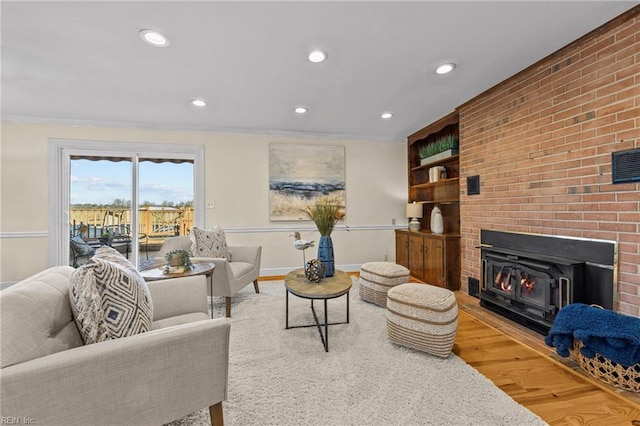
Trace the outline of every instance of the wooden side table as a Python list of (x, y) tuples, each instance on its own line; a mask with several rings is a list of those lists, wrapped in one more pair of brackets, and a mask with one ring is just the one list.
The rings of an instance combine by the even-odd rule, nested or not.
[(214, 263), (206, 262), (194, 262), (191, 270), (183, 272), (173, 273), (165, 273), (164, 270), (166, 265), (158, 266), (151, 266), (140, 271), (140, 274), (145, 281), (154, 281), (200, 275), (205, 275), (209, 283), (210, 302), (209, 303), (211, 312), (211, 316), (213, 319), (213, 303), (212, 276), (214, 271), (215, 265)]
[[(325, 351), (328, 352), (328, 325), (349, 324), (349, 298), (348, 294), (352, 286), (352, 281), (350, 276), (344, 272), (339, 270), (335, 270), (335, 274), (331, 277), (324, 278), (318, 283), (311, 282), (305, 277), (304, 269), (300, 268), (289, 273), (285, 276), (286, 298), (286, 329), (309, 327), (317, 326)], [(299, 297), (311, 300), (311, 309), (315, 320), (315, 324), (296, 326), (289, 326), (289, 292)], [(346, 321), (342, 322), (328, 323), (328, 319), (327, 300), (347, 294), (346, 301)], [(322, 325), (319, 321), (314, 308), (314, 300), (319, 299), (324, 301), (324, 322)], [(324, 334), (321, 327), (324, 326)]]

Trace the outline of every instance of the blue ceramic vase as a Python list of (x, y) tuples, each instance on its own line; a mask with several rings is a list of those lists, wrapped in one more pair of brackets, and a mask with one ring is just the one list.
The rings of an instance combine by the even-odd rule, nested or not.
[(334, 253), (333, 248), (332, 241), (330, 236), (321, 236), (319, 241), (318, 248), (318, 252), (317, 256), (318, 260), (322, 261), (326, 268), (325, 276), (330, 277), (334, 275), (335, 269)]

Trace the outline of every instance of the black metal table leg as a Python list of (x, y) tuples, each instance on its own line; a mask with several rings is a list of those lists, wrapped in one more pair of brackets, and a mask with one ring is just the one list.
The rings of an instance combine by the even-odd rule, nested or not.
[(213, 313), (214, 307), (213, 309), (214, 304), (213, 301), (212, 282), (212, 275), (208, 277), (210, 290), (210, 303), (211, 317), (213, 320)]
[(350, 309), (349, 311), (350, 304), (349, 299), (349, 295), (347, 292), (346, 299), (346, 323), (349, 323), (349, 315)]
[(289, 302), (289, 292), (290, 291), (286, 290), (286, 320), (285, 318), (286, 324), (286, 329), (289, 329), (288, 322), (289, 312), (288, 314)]
[[(325, 301), (325, 324), (321, 324), (318, 319), (317, 315), (314, 308), (313, 299), (311, 299), (311, 308), (315, 323), (315, 325), (318, 329), (321, 339), (323, 346), (324, 347), (326, 352), (328, 352), (327, 337), (327, 331), (326, 333), (327, 327), (326, 321), (327, 317), (326, 304), (326, 298)], [(325, 332), (323, 335), (322, 326), (323, 325), (325, 325)]]
[(328, 348), (329, 344), (328, 339), (328, 314), (327, 303), (327, 299), (324, 299), (324, 315), (325, 335), (325, 342), (324, 340), (325, 346), (325, 352), (328, 352)]

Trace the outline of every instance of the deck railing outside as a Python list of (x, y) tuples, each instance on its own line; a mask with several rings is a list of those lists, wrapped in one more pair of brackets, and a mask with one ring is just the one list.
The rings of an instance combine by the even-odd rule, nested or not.
[[(155, 245), (160, 244), (168, 237), (179, 235), (188, 235), (193, 226), (194, 220), (194, 212), (191, 207), (181, 208), (141, 207), (138, 212), (140, 239), (145, 238), (149, 244)], [(70, 213), (70, 224), (72, 236), (79, 235), (87, 239), (99, 239), (107, 229), (112, 234), (130, 234), (132, 227), (131, 210), (126, 208), (115, 208), (103, 207), (101, 208), (71, 208)]]

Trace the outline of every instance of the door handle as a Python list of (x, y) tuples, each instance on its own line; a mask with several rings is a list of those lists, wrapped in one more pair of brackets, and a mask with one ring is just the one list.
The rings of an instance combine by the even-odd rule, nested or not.
[(481, 272), (481, 284), (480, 282), (481, 291), (486, 291), (487, 289), (487, 267), (488, 269), (487, 261), (486, 259), (482, 259)]
[[(558, 302), (560, 309), (569, 304), (572, 303), (571, 289), (570, 282), (569, 278), (565, 277), (559, 277), (559, 284), (558, 288), (559, 294), (559, 300)], [(563, 304), (563, 287), (565, 288), (566, 296), (566, 304)]]

